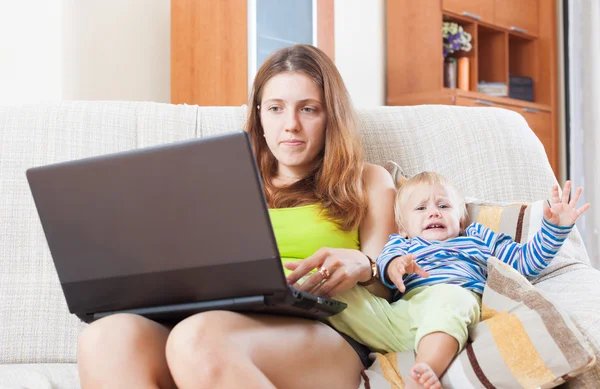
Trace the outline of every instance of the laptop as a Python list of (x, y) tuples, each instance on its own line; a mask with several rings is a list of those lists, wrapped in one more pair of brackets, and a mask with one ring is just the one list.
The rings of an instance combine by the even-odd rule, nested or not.
[(248, 135), (242, 131), (227, 134), (60, 163), (28, 169), (26, 175), (69, 310), (86, 323), (116, 313), (135, 313), (160, 322), (176, 322), (195, 313), (212, 310), (225, 310), (289, 315), (320, 320), (345, 310), (346, 304), (300, 291), (287, 284), (271, 224), (261, 180)]

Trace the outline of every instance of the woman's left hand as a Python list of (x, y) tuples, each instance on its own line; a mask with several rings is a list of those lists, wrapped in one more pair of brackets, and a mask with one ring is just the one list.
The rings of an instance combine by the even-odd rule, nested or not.
[(311, 275), (300, 285), (295, 285), (299, 290), (308, 292), (319, 296), (332, 297), (353, 287), (360, 281), (368, 281), (371, 275), (371, 267), (370, 262), (366, 255), (359, 250), (336, 248), (321, 248), (312, 256), (296, 262), (290, 262), (283, 264), (287, 269), (293, 270), (291, 274), (287, 276), (287, 280), (288, 284), (294, 284), (314, 269), (318, 270)]

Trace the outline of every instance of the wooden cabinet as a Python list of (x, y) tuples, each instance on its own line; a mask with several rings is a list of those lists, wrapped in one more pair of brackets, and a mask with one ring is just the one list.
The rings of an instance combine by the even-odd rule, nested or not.
[[(498, 106), (519, 112), (543, 143), (555, 173), (559, 175), (558, 156), (558, 118), (556, 34), (556, 0), (443, 0), (439, 1), (391, 0), (386, 2), (387, 60), (387, 105), (450, 104), (469, 106)], [(440, 31), (444, 21), (457, 23), (472, 36), (472, 51), (462, 52), (456, 56), (469, 58), (469, 90), (444, 88), (444, 65), (442, 37)], [(531, 80), (533, 87), (533, 101), (518, 100), (514, 98), (490, 96), (480, 92), (479, 83), (504, 83), (510, 92), (510, 76), (520, 76), (524, 83)]]
[(512, 31), (520, 32), (533, 35), (537, 35), (539, 31), (539, 19), (538, 0), (496, 0), (495, 5), (494, 16), (496, 25), (506, 28)]
[(556, 153), (556, 146), (553, 138), (551, 113), (533, 108), (514, 108), (514, 110), (523, 116), (531, 128), (543, 144), (549, 159), (549, 161), (556, 175), (558, 172), (558, 159)]
[(442, 5), (444, 10), (450, 12), (484, 22), (493, 23), (494, 19), (494, 0), (443, 0)]
[(455, 105), (460, 106), (477, 107), (481, 107), (494, 106), (494, 103), (491, 101), (486, 99), (480, 98), (479, 99), (457, 96), (455, 100)]

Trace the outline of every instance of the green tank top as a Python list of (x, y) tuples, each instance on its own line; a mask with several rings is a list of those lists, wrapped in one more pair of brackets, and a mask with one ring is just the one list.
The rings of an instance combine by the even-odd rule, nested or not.
[[(291, 262), (300, 260), (310, 256), (323, 247), (360, 249), (358, 230), (347, 232), (340, 230), (335, 223), (328, 220), (321, 215), (321, 209), (316, 205), (311, 205), (289, 208), (268, 209), (279, 251), (283, 262)], [(286, 275), (291, 272), (284, 268)]]

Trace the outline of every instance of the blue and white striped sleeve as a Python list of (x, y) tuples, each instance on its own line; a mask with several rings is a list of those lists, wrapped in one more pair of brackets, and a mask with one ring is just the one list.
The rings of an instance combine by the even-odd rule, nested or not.
[(530, 279), (536, 276), (547, 267), (549, 263), (558, 252), (574, 226), (566, 226), (566, 227), (554, 225), (543, 219), (541, 228), (531, 240), (525, 244), (521, 244), (514, 242), (510, 236), (500, 233), (496, 233), (480, 224), (475, 223), (469, 227), (475, 229), (475, 231), (471, 231), (486, 243), (490, 250), (492, 255), (505, 262), (525, 276)]
[(398, 289), (386, 276), (387, 267), (394, 258), (408, 254), (408, 249), (409, 241), (397, 234), (392, 234), (376, 261), (377, 263), (379, 275), (382, 283), (390, 289)]

